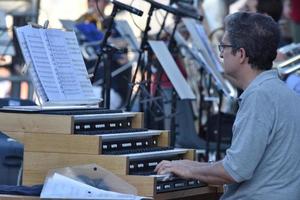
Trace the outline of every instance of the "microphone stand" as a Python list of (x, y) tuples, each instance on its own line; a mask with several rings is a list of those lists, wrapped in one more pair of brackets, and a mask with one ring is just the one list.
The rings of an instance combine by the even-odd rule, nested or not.
[[(177, 99), (178, 97), (173, 87), (172, 91), (171, 106), (171, 113), (172, 119), (171, 117), (170, 132), (170, 140), (171, 146), (175, 146), (176, 138), (176, 114), (174, 114), (177, 110)], [(178, 27), (181, 17), (179, 16), (175, 16), (175, 24), (170, 37), (169, 41), (168, 48), (172, 55), (174, 56), (174, 51), (176, 43), (175, 36), (176, 31)], [(157, 87), (159, 88), (161, 82), (161, 78), (163, 73), (163, 71), (160, 67), (158, 74)], [(156, 95), (157, 91), (154, 95), (155, 97)], [(170, 127), (166, 127), (164, 128), (168, 128)], [(158, 90), (159, 89), (155, 90), (158, 91)], [(162, 29), (164, 28), (163, 26)]]
[[(153, 13), (155, 9), (155, 8), (152, 4), (149, 10), (145, 29), (143, 33), (142, 41), (141, 42), (139, 55), (137, 63), (137, 66), (132, 79), (132, 86), (129, 90), (127, 97), (126, 110), (129, 111), (130, 111), (132, 106), (131, 103), (131, 99), (133, 91), (133, 87), (135, 84), (136, 77), (138, 72), (139, 68), (141, 68), (142, 77), (142, 81), (141, 81), (142, 83), (144, 79), (143, 77), (144, 67), (142, 67), (142, 61), (145, 50), (146, 52), (149, 48), (148, 41), (148, 33), (151, 29), (150, 24)], [(136, 96), (132, 99), (135, 99), (138, 93), (138, 91), (135, 95)]]
[[(173, 115), (172, 119), (171, 117), (170, 134), (170, 146), (171, 146), (175, 147), (176, 139), (176, 126), (177, 128), (176, 121), (176, 114), (173, 114), (177, 112), (177, 102), (178, 96), (174, 88), (172, 88), (172, 92), (171, 107), (171, 115)], [(168, 47), (171, 53), (172, 56), (175, 57), (175, 44), (176, 46), (175, 34), (181, 18), (180, 16), (175, 16), (175, 25), (171, 34), (169, 42)], [(162, 68), (159, 75), (158, 84), (161, 80), (162, 73)]]
[(111, 35), (114, 22), (114, 19), (118, 11), (118, 9), (115, 5), (110, 16), (110, 19), (108, 27), (103, 39), (100, 45), (100, 50), (93, 74), (92, 83), (96, 82), (95, 81), (96, 74), (98, 70), (103, 56), (106, 55), (106, 58), (104, 64), (104, 77), (102, 93), (104, 105), (104, 108), (109, 109), (110, 107), (110, 100), (111, 80), (111, 66), (113, 53), (120, 52), (124, 51), (108, 45), (108, 39)]
[(156, 36), (156, 40), (159, 40), (161, 34), (164, 28), (166, 23), (166, 19), (167, 19), (169, 13), (167, 12), (165, 16), (164, 15), (163, 24), (162, 22), (161, 27), (157, 35)]

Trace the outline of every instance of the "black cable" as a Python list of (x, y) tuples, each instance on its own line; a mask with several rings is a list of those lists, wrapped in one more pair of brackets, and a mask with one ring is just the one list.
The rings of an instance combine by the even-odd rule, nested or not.
[(158, 14), (160, 14), (161, 16), (162, 18), (163, 16), (162, 15), (161, 12), (163, 11), (157, 10), (155, 12), (155, 17), (157, 23), (159, 23), (157, 24), (161, 26), (162, 24), (160, 21)]
[[(140, 31), (141, 33), (143, 31), (141, 27), (138, 25), (134, 19), (133, 15), (134, 14), (130, 13), (130, 16), (133, 22), (133, 23)], [(130, 4), (130, 6), (132, 6), (135, 0), (132, 0)]]

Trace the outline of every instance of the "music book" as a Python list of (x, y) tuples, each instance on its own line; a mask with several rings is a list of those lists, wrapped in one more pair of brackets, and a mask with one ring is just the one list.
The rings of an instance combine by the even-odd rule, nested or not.
[(89, 105), (99, 103), (100, 99), (95, 96), (92, 85), (89, 79), (85, 64), (74, 32), (66, 32), (61, 30), (53, 29), (34, 28), (30, 25), (15, 28), (17, 37), (21, 48), (25, 63), (28, 67), (28, 71), (36, 91), (40, 100), (41, 105)]

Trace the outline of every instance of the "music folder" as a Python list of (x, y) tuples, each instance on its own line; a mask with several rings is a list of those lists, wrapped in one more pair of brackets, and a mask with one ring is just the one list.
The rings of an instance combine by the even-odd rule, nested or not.
[(175, 61), (169, 51), (166, 45), (163, 41), (149, 41), (149, 43), (158, 60), (162, 66), (169, 79), (174, 87), (180, 99), (190, 99), (192, 100), (197, 99), (196, 98), (192, 90), (179, 70), (179, 69)]

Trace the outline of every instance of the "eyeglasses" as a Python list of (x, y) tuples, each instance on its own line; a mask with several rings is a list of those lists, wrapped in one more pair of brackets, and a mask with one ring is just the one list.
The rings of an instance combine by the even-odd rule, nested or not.
[(222, 52), (223, 52), (223, 50), (227, 47), (235, 47), (233, 45), (221, 44), (219, 44), (218, 47), (219, 51)]

